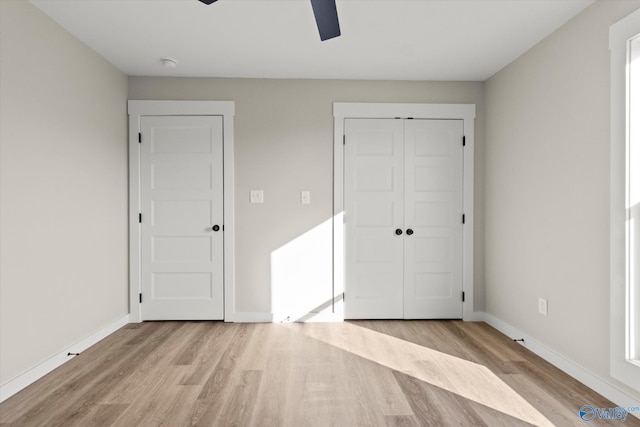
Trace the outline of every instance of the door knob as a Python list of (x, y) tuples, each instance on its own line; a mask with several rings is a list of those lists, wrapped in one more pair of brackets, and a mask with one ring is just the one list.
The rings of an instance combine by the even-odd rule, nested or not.
[(216, 232), (220, 230), (220, 229), (219, 225), (214, 225), (212, 228), (213, 231)]
[(407, 229), (406, 232), (407, 235), (411, 235), (415, 232), (411, 229)]
[(397, 235), (401, 235), (403, 232), (402, 230), (398, 228), (398, 229), (395, 230), (395, 234)]

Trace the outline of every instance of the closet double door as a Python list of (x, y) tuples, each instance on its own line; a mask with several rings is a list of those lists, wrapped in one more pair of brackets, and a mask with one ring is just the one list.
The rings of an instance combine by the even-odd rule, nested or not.
[(392, 119), (346, 119), (344, 144), (345, 171), (344, 183), (345, 229), (345, 319), (441, 319), (462, 317), (463, 196), (463, 120)]

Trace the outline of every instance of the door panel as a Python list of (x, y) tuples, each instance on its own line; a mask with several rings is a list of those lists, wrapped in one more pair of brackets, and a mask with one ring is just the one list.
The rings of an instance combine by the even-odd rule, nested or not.
[[(142, 313), (144, 320), (166, 320), (171, 319), (194, 320), (198, 319), (223, 320), (223, 193), (222, 118), (218, 116), (162, 116), (164, 117), (141, 117), (141, 132), (143, 136), (141, 147), (141, 210), (142, 214), (141, 235), (141, 267), (143, 300)], [(217, 224), (221, 229), (216, 232), (211, 228)]]
[(404, 155), (402, 122), (393, 120), (360, 119), (345, 121), (345, 226), (346, 240), (345, 255), (346, 259), (345, 274), (348, 285), (345, 294), (345, 318), (403, 318), (403, 250), (401, 237), (394, 234), (395, 228), (402, 228), (403, 182), (403, 159)]
[[(463, 153), (462, 149), (463, 121), (455, 120), (346, 119), (345, 124), (345, 296), (345, 318), (462, 318), (462, 227), (461, 218), (463, 207)], [(402, 234), (396, 235), (395, 229), (400, 229)]]
[(462, 318), (462, 226), (461, 217), (463, 210), (463, 163), (462, 152), (463, 120), (406, 120), (405, 125), (405, 228), (413, 230), (414, 234), (405, 236), (404, 318)]

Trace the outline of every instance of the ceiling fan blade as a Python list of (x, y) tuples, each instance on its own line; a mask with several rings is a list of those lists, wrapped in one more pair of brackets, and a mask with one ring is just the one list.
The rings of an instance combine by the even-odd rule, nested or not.
[(198, 0), (205, 4), (209, 5), (218, 0)]
[(321, 40), (324, 41), (341, 35), (335, 0), (311, 0), (312, 6)]

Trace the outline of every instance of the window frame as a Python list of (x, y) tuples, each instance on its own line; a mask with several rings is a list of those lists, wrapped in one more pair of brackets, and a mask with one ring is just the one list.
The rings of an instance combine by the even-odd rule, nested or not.
[[(629, 185), (628, 172), (629, 123), (628, 72), (630, 40), (640, 35), (640, 9), (610, 26), (609, 45), (611, 56), (611, 141), (610, 174), (611, 178), (610, 225), (610, 371), (612, 377), (636, 390), (640, 390), (640, 365), (637, 358), (633, 360), (630, 347), (632, 328), (630, 321), (630, 295), (631, 285), (629, 275), (627, 212), (626, 205)], [(635, 331), (636, 339), (640, 331)]]

